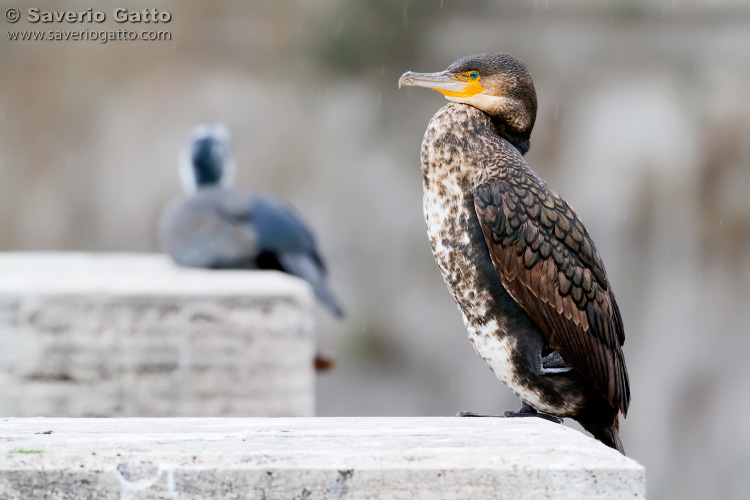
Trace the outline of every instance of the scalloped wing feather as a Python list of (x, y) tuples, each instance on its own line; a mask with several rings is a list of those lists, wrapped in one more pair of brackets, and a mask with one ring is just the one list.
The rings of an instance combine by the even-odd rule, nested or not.
[(630, 398), (629, 380), (621, 347), (624, 342), (624, 331), (620, 312), (609, 284), (603, 264), (586, 229), (568, 204), (552, 191), (529, 168), (503, 169), (503, 175), (483, 179), (474, 189), (475, 208), (494, 264), (500, 274), (503, 285), (515, 301), (519, 303), (546, 335), (551, 347), (558, 349), (569, 364), (591, 382), (612, 404), (626, 415)]

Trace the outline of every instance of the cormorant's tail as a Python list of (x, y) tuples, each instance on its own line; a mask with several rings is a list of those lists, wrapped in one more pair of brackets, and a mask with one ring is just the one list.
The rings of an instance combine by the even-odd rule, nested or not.
[(621, 454), (625, 455), (625, 451), (619, 436), (619, 430), (615, 427), (607, 429), (603, 429), (599, 435), (595, 435), (596, 438), (608, 446), (615, 449), (621, 453)]
[(307, 254), (299, 253), (284, 253), (282, 254), (277, 254), (277, 258), (283, 270), (308, 282), (311, 286), (316, 296), (335, 316), (340, 318), (344, 316), (344, 310), (329, 288), (326, 279), (325, 272), (317, 262)]
[(608, 426), (603, 426), (584, 422), (580, 422), (584, 428), (588, 431), (598, 440), (610, 447), (615, 449), (624, 455), (625, 455), (625, 451), (619, 436), (619, 423), (616, 416), (614, 422)]

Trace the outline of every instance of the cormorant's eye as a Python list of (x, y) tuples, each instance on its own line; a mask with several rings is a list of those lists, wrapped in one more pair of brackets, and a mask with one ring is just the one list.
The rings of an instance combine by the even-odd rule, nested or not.
[(470, 78), (473, 79), (477, 79), (479, 77), (479, 73), (476, 71), (472, 71), (469, 75)]

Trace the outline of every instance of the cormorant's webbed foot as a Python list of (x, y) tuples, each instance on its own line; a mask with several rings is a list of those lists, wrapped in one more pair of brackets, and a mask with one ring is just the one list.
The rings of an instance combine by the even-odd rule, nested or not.
[(529, 405), (524, 402), (519, 410), (514, 412), (512, 411), (508, 411), (504, 412), (504, 416), (509, 418), (524, 417), (536, 417), (551, 421), (555, 423), (561, 424), (563, 423), (563, 419), (538, 411)]
[(459, 417), (471, 417), (492, 418), (502, 418), (506, 417), (504, 415), (500, 415), (482, 414), (471, 412), (458, 412), (456, 416)]
[(494, 418), (505, 418), (528, 417), (538, 417), (556, 423), (561, 424), (563, 423), (563, 419), (545, 413), (539, 412), (529, 405), (524, 402), (519, 410), (514, 412), (512, 411), (507, 411), (502, 415), (480, 414), (472, 412), (461, 412), (457, 413), (457, 417), (471, 417)]
[[(566, 363), (561, 354), (558, 351), (552, 350), (541, 358), (541, 374), (547, 374), (564, 373), (570, 371), (571, 367)], [(541, 354), (546, 354), (544, 350)]]

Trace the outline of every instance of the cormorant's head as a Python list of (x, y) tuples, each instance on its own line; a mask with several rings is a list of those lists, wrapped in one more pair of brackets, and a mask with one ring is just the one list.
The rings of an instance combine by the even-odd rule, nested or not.
[(509, 54), (499, 53), (485, 53), (463, 57), (454, 62), (444, 71), (436, 73), (404, 73), (399, 80), (399, 86), (418, 86), (431, 88), (444, 94), (448, 100), (473, 106), (490, 116), (499, 127), (502, 134), (523, 153), (527, 152), (529, 138), (534, 125), (537, 109), (537, 100), (533, 82), (524, 63)]
[(223, 186), (230, 186), (234, 173), (235, 167), (230, 148), (230, 131), (222, 124), (212, 125), (204, 124), (196, 127), (191, 133), (189, 141), (183, 149), (180, 158), (180, 175), (184, 190), (189, 194), (199, 189), (218, 185)]

